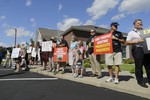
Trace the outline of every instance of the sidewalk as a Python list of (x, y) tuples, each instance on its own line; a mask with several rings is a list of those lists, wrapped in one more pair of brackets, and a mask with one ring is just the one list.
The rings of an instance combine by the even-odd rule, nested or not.
[[(64, 79), (68, 80), (82, 83), (91, 85), (99, 87), (102, 87), (117, 91), (122, 92), (123, 92), (139, 96), (143, 97), (148, 98), (150, 99), (150, 84), (149, 86), (148, 84), (149, 88), (143, 88), (138, 85), (136, 81), (135, 76), (134, 74), (130, 74), (129, 72), (125, 71), (121, 71), (120, 74), (120, 78), (119, 76), (120, 83), (118, 84), (114, 84), (114, 82), (108, 83), (107, 83), (104, 81), (108, 78), (108, 74), (106, 69), (104, 70), (102, 70), (103, 75), (105, 76), (100, 79), (95, 78), (97, 77), (90, 77), (86, 76), (82, 78), (75, 78), (70, 74), (72, 73), (59, 74), (53, 75), (53, 73), (46, 71), (48, 70), (44, 71), (41, 71), (42, 67), (32, 66), (29, 67), (31, 68), (30, 71), (32, 72), (41, 74), (49, 76), (58, 77), (56, 78)], [(86, 69), (86, 71), (91, 71), (91, 69)]]

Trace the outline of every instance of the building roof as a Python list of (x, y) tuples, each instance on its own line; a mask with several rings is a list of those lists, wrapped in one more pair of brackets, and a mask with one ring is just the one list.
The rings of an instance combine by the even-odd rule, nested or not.
[(41, 35), (42, 39), (50, 40), (51, 37), (56, 37), (60, 35), (61, 32), (62, 34), (62, 31), (55, 30), (43, 28), (37, 28), (38, 31)]
[[(66, 35), (70, 33), (72, 30), (76, 30), (83, 31), (90, 32), (91, 29), (95, 29), (98, 34), (102, 34), (107, 33), (111, 30), (109, 29), (104, 28), (91, 25), (85, 25), (83, 26), (73, 26), (68, 29), (62, 33), (62, 35)], [(123, 36), (126, 36), (127, 34), (123, 32)]]
[(84, 31), (90, 32), (91, 29), (95, 29), (97, 33), (100, 33), (101, 34), (109, 32), (109, 29), (104, 28), (91, 25), (86, 25), (82, 26), (73, 26), (69, 28), (69, 29), (64, 32), (63, 31), (63, 35), (64, 35), (68, 34), (71, 30), (75, 30)]

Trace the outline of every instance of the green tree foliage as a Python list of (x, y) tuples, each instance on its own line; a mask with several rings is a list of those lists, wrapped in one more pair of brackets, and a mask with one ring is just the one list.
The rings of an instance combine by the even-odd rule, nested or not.
[(7, 52), (5, 48), (1, 47), (0, 48), (0, 53), (1, 51), (3, 55), (3, 59), (4, 58)]

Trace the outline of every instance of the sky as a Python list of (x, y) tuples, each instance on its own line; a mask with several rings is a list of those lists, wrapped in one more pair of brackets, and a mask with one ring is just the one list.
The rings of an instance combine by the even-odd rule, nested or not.
[(92, 25), (106, 28), (110, 29), (110, 23), (113, 22), (117, 22), (120, 24), (118, 28), (119, 31), (127, 33), (133, 29), (133, 21), (138, 18), (142, 19), (143, 21), (143, 28), (150, 28), (150, 0), (0, 0), (0, 46), (13, 46), (14, 44), (15, 28), (17, 29), (17, 43), (20, 43), (25, 41), (29, 43), (30, 42), (30, 38), (35, 38), (36, 32), (36, 28), (38, 27), (42, 28), (46, 28), (65, 31), (66, 30), (72, 26), (87, 25)]

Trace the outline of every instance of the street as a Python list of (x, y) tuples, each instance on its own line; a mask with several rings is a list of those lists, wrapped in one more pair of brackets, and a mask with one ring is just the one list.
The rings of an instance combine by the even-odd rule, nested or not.
[[(59, 79), (42, 75), (29, 72), (21, 71), (23, 72), (15, 73), (12, 69), (6, 68), (0, 68), (0, 100), (116, 100), (114, 99), (121, 100), (147, 100), (147, 99), (124, 93), (118, 92), (103, 88), (96, 87), (89, 85), (87, 85), (70, 81)], [(8, 80), (3, 80), (3, 79), (7, 79)]]

